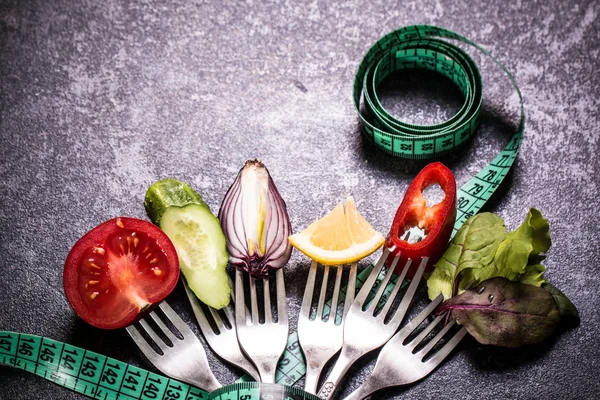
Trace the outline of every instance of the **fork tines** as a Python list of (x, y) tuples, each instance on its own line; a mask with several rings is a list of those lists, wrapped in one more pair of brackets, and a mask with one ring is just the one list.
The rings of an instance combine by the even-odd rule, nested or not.
[[(259, 303), (257, 291), (257, 279), (248, 276), (249, 284), (250, 315), (247, 317), (244, 275), (249, 275), (238, 270), (236, 272), (235, 295), (236, 295), (235, 314), (236, 327), (240, 346), (259, 372), (261, 382), (268, 383), (274, 383), (277, 364), (286, 347), (288, 336), (288, 319), (283, 270), (279, 269), (275, 273), (276, 308), (272, 309), (270, 289), (270, 279), (262, 279), (263, 290), (261, 307), (263, 312), (259, 312)], [(273, 311), (276, 311), (277, 321), (273, 317)]]
[[(392, 309), (399, 291), (403, 287), (403, 283), (407, 273), (411, 266), (413, 260), (408, 259), (399, 276), (393, 274), (400, 259), (400, 256), (395, 256), (389, 268), (385, 268), (385, 262), (391, 253), (389, 249), (385, 248), (381, 257), (373, 269), (357, 295), (355, 300), (361, 307), (363, 311), (386, 323), (397, 313), (401, 319), (409, 306), (416, 291), (428, 261), (427, 257), (422, 259), (420, 265), (411, 282), (400, 303), (396, 309)], [(396, 277), (393, 289), (389, 292), (389, 287), (392, 277)], [(381, 278), (382, 272), (385, 274), (382, 280)], [(401, 321), (397, 321), (397, 327)]]
[[(205, 351), (201, 343), (197, 337), (186, 324), (164, 300), (158, 306), (167, 321), (174, 327), (175, 331), (167, 325), (155, 310), (136, 324), (126, 327), (127, 332), (148, 360), (160, 371), (168, 376), (194, 385), (209, 391), (215, 390), (221, 386), (210, 369)], [(149, 323), (148, 318), (153, 322)]]
[(353, 400), (363, 399), (378, 390), (386, 388), (411, 384), (423, 378), (433, 371), (452, 351), (467, 333), (465, 327), (461, 328), (445, 341), (444, 340), (450, 330), (456, 325), (454, 320), (443, 326), (432, 339), (428, 339), (444, 319), (445, 315), (438, 315), (420, 331), (416, 330), (432, 313), (443, 300), (441, 294), (432, 302), (416, 317), (390, 339), (382, 349), (378, 357), (376, 364), (372, 373), (358, 389), (344, 399)]
[[(324, 399), (332, 399), (344, 376), (355, 362), (367, 353), (384, 345), (396, 332), (400, 325), (416, 291), (428, 261), (427, 257), (422, 258), (418, 268), (411, 282), (403, 295), (398, 294), (413, 260), (408, 260), (392, 289), (388, 288), (396, 266), (400, 259), (400, 255), (396, 255), (389, 268), (384, 270), (386, 261), (391, 253), (390, 249), (384, 248), (382, 254), (359, 291), (349, 309), (344, 323), (343, 344), (340, 355), (329, 376), (319, 391), (319, 396)], [(391, 308), (397, 301), (401, 298), (397, 307)], [(385, 271), (385, 276), (380, 280), (380, 275)]]
[[(251, 362), (244, 356), (238, 342), (236, 327), (235, 322), (233, 301), (226, 307), (221, 310), (217, 310), (207, 305), (201, 303), (184, 280), (184, 286), (195, 316), (204, 337), (212, 349), (218, 356), (248, 373), (255, 379), (259, 379), (258, 373)], [(233, 289), (233, 283), (230, 279), (230, 285)]]
[[(324, 265), (320, 289), (316, 307), (316, 312), (313, 317), (314, 291), (317, 279), (318, 265), (317, 261), (312, 261), (308, 276), (298, 323), (298, 339), (306, 360), (307, 367), (304, 390), (311, 393), (316, 393), (319, 377), (325, 364), (341, 349), (343, 341), (343, 321), (354, 298), (357, 272), (357, 263), (352, 263), (349, 268), (347, 287), (345, 293), (340, 291), (344, 266), (331, 267)], [(337, 268), (330, 303), (325, 303), (328, 296), (329, 282), (329, 276), (331, 268)]]
[[(349, 268), (348, 279), (346, 289), (342, 289), (342, 282), (344, 266), (334, 266), (324, 265), (318, 300), (316, 304), (316, 313), (313, 313), (315, 303), (314, 300), (314, 290), (317, 282), (318, 264), (313, 259), (309, 272), (304, 293), (302, 305), (300, 313), (300, 318), (309, 318), (311, 321), (316, 320), (330, 321), (336, 325), (340, 325), (342, 320), (354, 298), (356, 285), (357, 267), (356, 263), (351, 264)], [(331, 287), (329, 277), (330, 273), (333, 268), (335, 271), (335, 281), (333, 285), (330, 301), (326, 303), (328, 291)], [(339, 308), (343, 303), (343, 309)]]

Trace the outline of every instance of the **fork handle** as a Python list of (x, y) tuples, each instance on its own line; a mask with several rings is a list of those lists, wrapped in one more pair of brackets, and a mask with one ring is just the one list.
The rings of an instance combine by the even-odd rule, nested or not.
[(374, 379), (372, 374), (365, 382), (349, 395), (343, 399), (346, 400), (361, 400), (366, 398), (378, 390), (382, 389), (386, 387), (385, 385), (381, 385), (377, 380), (378, 379)]
[(340, 384), (343, 378), (352, 365), (356, 361), (364, 354), (357, 349), (348, 346), (344, 346), (339, 357), (326, 381), (321, 388), (318, 395), (321, 399), (328, 400), (332, 399)]
[(305, 380), (304, 391), (315, 394), (318, 388), (318, 383), (321, 372), (324, 365), (321, 362), (317, 365), (310, 365), (310, 363), (307, 363), (307, 367), (305, 375)]

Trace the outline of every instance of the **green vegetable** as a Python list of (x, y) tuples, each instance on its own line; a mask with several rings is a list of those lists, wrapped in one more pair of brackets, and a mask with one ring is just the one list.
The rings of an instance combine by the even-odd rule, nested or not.
[(557, 288), (550, 283), (546, 282), (547, 283), (542, 284), (542, 288), (549, 292), (553, 297), (556, 303), (560, 313), (561, 318), (561, 322), (565, 327), (570, 328), (578, 326), (580, 322), (580, 317), (578, 311), (572, 302)]
[(548, 291), (536, 286), (514, 282), (502, 277), (497, 277), (485, 281), (474, 288), (466, 291), (444, 302), (440, 308), (440, 312), (449, 311), (452, 317), (458, 320), (479, 343), (507, 347), (517, 347), (537, 343), (545, 339), (554, 331), (561, 317), (559, 308), (552, 294)]
[(225, 236), (218, 221), (200, 195), (185, 183), (174, 179), (166, 179), (154, 183), (147, 191), (144, 202), (148, 216), (164, 231), (174, 244), (180, 260), (180, 268), (191, 290), (195, 293), (199, 300), (214, 308), (219, 309), (228, 306), (230, 299), (230, 291), (229, 280), (226, 270), (228, 259)]
[(496, 277), (504, 277), (511, 280), (538, 286), (545, 282), (543, 275), (545, 269), (540, 263), (543, 253), (547, 251), (551, 245), (548, 222), (543, 218), (538, 210), (532, 208), (521, 226), (513, 232), (507, 232), (504, 222), (499, 216), (489, 213), (481, 213), (470, 218), (459, 230), (451, 242), (448, 249), (435, 265), (434, 270), (427, 281), (429, 298), (433, 299), (442, 293), (445, 299), (462, 292), (468, 284), (475, 284)]

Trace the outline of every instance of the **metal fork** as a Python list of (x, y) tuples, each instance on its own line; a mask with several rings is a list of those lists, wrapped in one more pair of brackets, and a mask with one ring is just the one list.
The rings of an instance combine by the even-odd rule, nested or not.
[[(234, 296), (232, 291), (232, 301), (228, 306), (223, 309), (221, 314), (215, 309), (209, 306), (204, 306), (208, 309), (207, 313), (202, 307), (197, 297), (184, 280), (183, 281), (186, 292), (202, 334), (214, 352), (223, 359), (243, 370), (258, 381), (260, 378), (258, 373), (252, 362), (245, 357), (239, 345), (234, 314)], [(230, 279), (230, 285), (233, 289), (233, 283)]]
[(246, 312), (244, 282), (244, 273), (236, 269), (235, 298), (235, 317), (238, 340), (242, 349), (252, 362), (258, 371), (262, 383), (275, 383), (275, 376), (277, 364), (285, 349), (287, 342), (289, 328), (283, 269), (279, 268), (275, 273), (276, 290), (277, 322), (273, 321), (269, 283), (269, 279), (263, 278), (264, 322), (260, 322), (256, 285), (256, 279), (249, 277), (250, 302), (251, 317), (247, 318)]
[(427, 359), (428, 354), (441, 340), (454, 325), (456, 321), (452, 320), (439, 331), (435, 337), (428, 342), (420, 350), (416, 351), (417, 346), (423, 344), (424, 340), (445, 317), (444, 315), (439, 315), (414, 338), (404, 343), (415, 330), (435, 309), (444, 300), (441, 294), (415, 318), (395, 335), (382, 349), (379, 355), (373, 372), (362, 385), (344, 400), (356, 400), (363, 399), (378, 390), (386, 388), (410, 384), (423, 378), (433, 371), (450, 353), (458, 344), (467, 333), (464, 327), (457, 331), (440, 349)]
[(308, 276), (298, 323), (298, 339), (306, 360), (307, 367), (304, 390), (311, 393), (316, 393), (320, 374), (327, 361), (341, 349), (343, 341), (343, 323), (351, 303), (354, 299), (357, 270), (357, 263), (351, 264), (341, 319), (338, 324), (338, 301), (340, 297), (340, 288), (344, 266), (336, 266), (337, 270), (330, 307), (324, 314), (324, 309), (330, 266), (324, 266), (323, 277), (316, 312), (315, 318), (311, 320), (312, 301), (318, 267), (317, 261), (312, 261)]
[[(126, 327), (128, 333), (148, 360), (159, 370), (166, 375), (193, 385), (208, 391), (216, 390), (222, 386), (217, 380), (210, 369), (204, 348), (199, 340), (186, 324), (164, 300), (157, 306), (176, 329), (182, 338), (180, 338), (170, 329), (166, 325), (154, 310), (147, 316), (139, 321), (141, 332), (134, 324)], [(165, 342), (148, 322), (149, 317), (157, 325), (160, 331), (172, 344)], [(156, 351), (143, 335), (141, 331), (145, 331), (162, 353)]]
[(320, 390), (318, 394), (322, 399), (331, 399), (336, 391), (343, 377), (352, 365), (365, 354), (380, 347), (388, 341), (398, 329), (410, 304), (418, 286), (428, 261), (427, 257), (423, 258), (395, 313), (388, 315), (391, 307), (413, 260), (408, 260), (388, 298), (383, 300), (385, 301), (378, 314), (378, 305), (389, 283), (400, 257), (396, 256), (382, 281), (380, 282), (376, 293), (368, 304), (369, 295), (374, 288), (378, 277), (384, 269), (384, 265), (390, 253), (390, 249), (384, 248), (381, 256), (359, 291), (349, 309), (344, 326), (344, 341), (340, 355), (327, 380)]

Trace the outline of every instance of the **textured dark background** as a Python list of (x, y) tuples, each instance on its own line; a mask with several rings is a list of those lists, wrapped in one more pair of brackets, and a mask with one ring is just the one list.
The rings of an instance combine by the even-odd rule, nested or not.
[[(144, 218), (143, 196), (150, 183), (163, 177), (175, 177), (192, 183), (216, 213), (225, 191), (246, 159), (258, 157), (265, 162), (288, 205), (294, 231), (301, 230), (348, 195), (353, 195), (361, 211), (377, 230), (386, 233), (409, 181), (424, 164), (389, 158), (362, 140), (351, 99), (352, 78), (364, 53), (381, 35), (403, 26), (424, 23), (445, 27), (475, 40), (498, 57), (513, 73), (523, 93), (528, 119), (523, 145), (513, 172), (486, 208), (500, 214), (512, 230), (521, 223), (529, 207), (537, 207), (550, 222), (554, 242), (546, 260), (547, 277), (573, 300), (581, 314), (581, 326), (553, 337), (541, 345), (515, 350), (488, 348), (468, 339), (440, 369), (418, 385), (379, 393), (376, 398), (505, 399), (594, 399), (599, 391), (599, 273), (599, 168), (600, 26), (598, 1), (451, 2), (435, 1), (264, 2), (250, 0), (237, 2), (188, 0), (164, 1), (53, 1), (2, 0), (0, 12), (0, 329), (44, 335), (149, 368), (123, 331), (102, 331), (87, 326), (70, 310), (62, 291), (62, 264), (73, 242), (98, 223), (120, 215)], [(485, 79), (485, 100), (480, 134), (468, 147), (444, 160), (453, 171), (460, 187), (499, 152), (518, 121), (516, 95), (499, 69), (473, 52)], [(421, 124), (448, 118), (461, 102), (455, 88), (437, 76), (414, 73), (391, 78), (382, 100), (397, 115)], [(30, 374), (0, 366), (0, 399), (78, 399), (79, 395)], [(286, 271), (292, 330), (295, 326), (308, 261), (296, 251)], [(372, 356), (351, 371), (345, 393), (362, 383), (374, 360)], [(193, 324), (181, 285), (169, 300)], [(238, 374), (210, 356), (218, 378), (227, 384)]]

